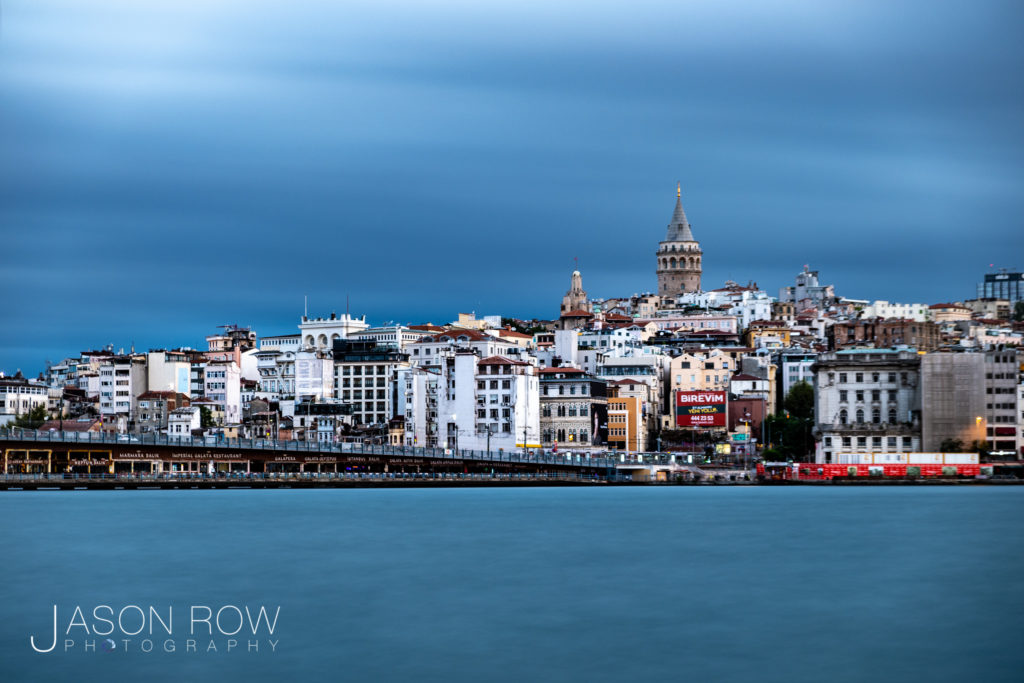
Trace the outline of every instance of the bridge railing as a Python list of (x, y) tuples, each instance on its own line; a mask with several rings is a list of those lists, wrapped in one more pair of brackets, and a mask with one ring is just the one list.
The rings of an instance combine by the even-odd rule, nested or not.
[(561, 467), (608, 468), (619, 464), (620, 458), (572, 452), (556, 453), (535, 449), (523, 451), (491, 451), (351, 443), (326, 443), (311, 441), (241, 438), (200, 437), (157, 434), (121, 434), (105, 432), (77, 432), (12, 429), (0, 433), (0, 442), (57, 442), (65, 444), (104, 445), (115, 445), (125, 448), (148, 445), (190, 448), (211, 448), (237, 450), (284, 451), (327, 454), (348, 453), (359, 455), (382, 455), (483, 462), (549, 465)]
[(235, 484), (274, 482), (361, 481), (467, 480), (494, 481), (500, 480), (525, 481), (543, 480), (554, 481), (607, 481), (609, 477), (585, 472), (543, 472), (531, 473), (509, 472), (481, 473), (424, 472), (407, 473), (395, 472), (259, 473), (234, 472), (230, 473), (198, 473), (192, 472), (170, 473), (65, 474), (0, 474), (0, 484), (9, 485), (29, 484), (38, 485), (52, 484), (56, 485), (101, 483), (122, 484), (210, 483)]

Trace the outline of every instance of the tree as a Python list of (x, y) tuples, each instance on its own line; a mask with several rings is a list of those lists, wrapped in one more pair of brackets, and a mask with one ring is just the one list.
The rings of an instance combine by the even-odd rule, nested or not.
[(952, 453), (958, 453), (963, 452), (964, 444), (960, 439), (946, 439), (941, 442), (939, 449), (941, 452)]
[(793, 386), (785, 397), (784, 404), (785, 409), (791, 417), (803, 420), (812, 420), (814, 415), (814, 392), (812, 386), (805, 381), (800, 381)]
[(206, 429), (215, 426), (215, 421), (211, 409), (206, 406), (200, 406), (201, 428)]
[(1013, 319), (1019, 322), (1024, 320), (1024, 301), (1017, 301), (1014, 306)]
[(46, 422), (48, 417), (45, 407), (41, 405), (37, 405), (29, 411), (16, 417), (13, 424), (16, 427), (27, 429), (36, 429)]

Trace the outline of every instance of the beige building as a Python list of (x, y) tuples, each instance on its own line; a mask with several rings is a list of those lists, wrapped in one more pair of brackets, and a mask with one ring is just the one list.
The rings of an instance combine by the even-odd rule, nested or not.
[(643, 405), (649, 400), (650, 388), (644, 383), (629, 379), (614, 381), (608, 383), (608, 448), (630, 452), (642, 452), (647, 450), (648, 434), (646, 422), (643, 418)]

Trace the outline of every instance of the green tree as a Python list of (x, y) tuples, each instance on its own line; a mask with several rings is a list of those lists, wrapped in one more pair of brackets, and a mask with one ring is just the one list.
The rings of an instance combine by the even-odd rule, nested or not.
[(206, 406), (200, 406), (201, 428), (206, 429), (215, 426), (215, 421), (213, 415), (212, 410)]
[(805, 381), (800, 381), (791, 388), (784, 400), (784, 405), (785, 409), (791, 417), (803, 420), (812, 420), (814, 415), (814, 392), (812, 386)]
[(1024, 320), (1024, 301), (1017, 301), (1014, 306), (1013, 319), (1019, 322)]
[(36, 429), (46, 422), (48, 417), (45, 407), (41, 405), (37, 405), (28, 412), (17, 416), (14, 421), (13, 426), (27, 429)]
[(958, 453), (963, 452), (964, 444), (960, 439), (946, 439), (941, 442), (939, 449), (941, 452), (952, 453)]

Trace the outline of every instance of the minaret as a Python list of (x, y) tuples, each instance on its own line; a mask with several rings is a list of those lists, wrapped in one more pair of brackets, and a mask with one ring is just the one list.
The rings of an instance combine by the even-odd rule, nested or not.
[(695, 240), (681, 203), (681, 186), (677, 182), (677, 200), (671, 221), (668, 226), (665, 240), (660, 242), (656, 255), (657, 262), (656, 271), (658, 282), (658, 295), (663, 296), (675, 296), (685, 292), (696, 292), (701, 290), (702, 253), (699, 243)]

